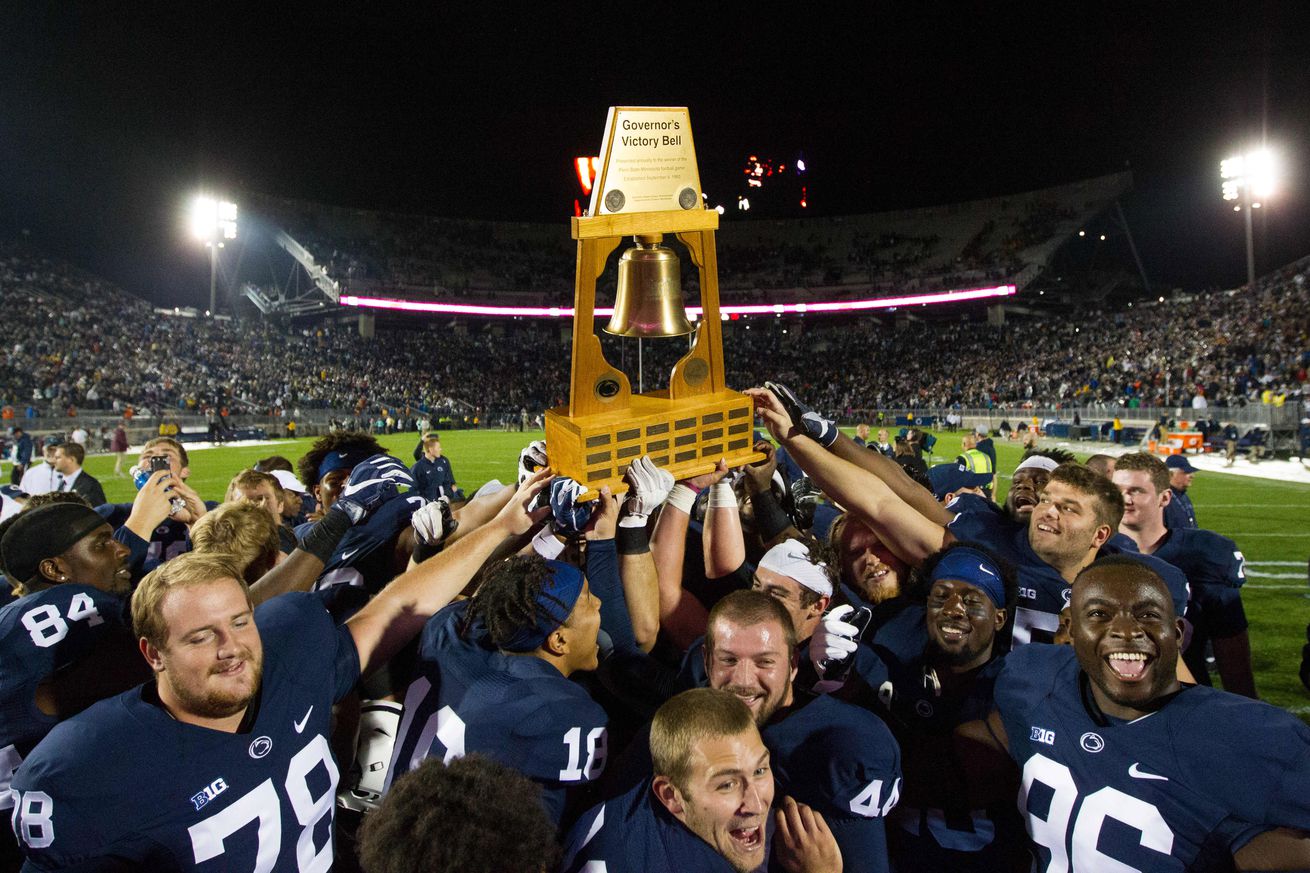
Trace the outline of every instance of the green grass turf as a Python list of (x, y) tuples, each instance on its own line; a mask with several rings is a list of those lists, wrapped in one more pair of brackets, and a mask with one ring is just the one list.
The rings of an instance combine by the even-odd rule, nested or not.
[[(1310, 485), (1199, 472), (1190, 490), (1201, 525), (1235, 539), (1256, 572), (1297, 573), (1294, 579), (1251, 578), (1242, 593), (1251, 628), (1254, 668), (1259, 692), (1266, 701), (1290, 710), (1310, 723), (1310, 697), (1300, 683), (1297, 673), (1310, 609), (1310, 590), (1306, 583), (1306, 562), (1310, 547), (1310, 531), (1304, 521), (1310, 517)], [(514, 479), (518, 450), (530, 440), (543, 437), (540, 431), (521, 433), (490, 431), (450, 431), (443, 433), (443, 449), (452, 462), (459, 485), (470, 492), (492, 477), (508, 483)], [(220, 500), (232, 474), (271, 454), (281, 454), (295, 462), (313, 440), (299, 439), (258, 446), (196, 450), (192, 455), (190, 482), (205, 499)], [(130, 501), (135, 492), (130, 480), (112, 477), (113, 457), (91, 456), (86, 469), (101, 480), (110, 501)], [(382, 437), (379, 442), (409, 464), (417, 437), (413, 433)], [(934, 453), (942, 460), (954, 457), (959, 448), (960, 435), (939, 433)], [(1000, 470), (1011, 471), (1023, 452), (1013, 444), (997, 443)], [(1259, 567), (1259, 562), (1295, 561), (1295, 566)], [(1001, 477), (999, 498), (1003, 498), (1009, 480)]]

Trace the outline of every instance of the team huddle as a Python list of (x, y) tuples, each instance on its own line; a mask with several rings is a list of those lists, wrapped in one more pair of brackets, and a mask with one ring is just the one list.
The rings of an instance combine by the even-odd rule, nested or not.
[[(1310, 869), (1310, 727), (1257, 699), (1240, 591), (1245, 575), (1238, 545), (1174, 513), (1177, 471), (1145, 452), (1079, 463), (1061, 450), (1028, 450), (1001, 505), (992, 500), (997, 458), (986, 434), (971, 435), (959, 460), (921, 471), (878, 443), (849, 438), (782, 384), (748, 390), (767, 435), (756, 433), (764, 462), (680, 481), (642, 456), (625, 473), (626, 491), (583, 502), (580, 484), (554, 474), (544, 442), (522, 449), (516, 484), (487, 483), (466, 497), (436, 437), (419, 440), (412, 469), (363, 432), (322, 437), (296, 465), (275, 456), (233, 477), (223, 504), (206, 503), (189, 485), (186, 447), (163, 437), (142, 448), (133, 503), (93, 505), (73, 490), (33, 497), (0, 527), (0, 564), (14, 597), (0, 612), (0, 803), (12, 817), (0, 864), (23, 870), (458, 871), (614, 873), (641, 871), (1190, 871)], [(1211, 654), (1225, 690), (1209, 687)]]

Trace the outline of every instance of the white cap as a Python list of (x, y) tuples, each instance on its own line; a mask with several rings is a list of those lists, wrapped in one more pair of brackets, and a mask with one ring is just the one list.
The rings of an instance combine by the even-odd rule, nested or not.
[(270, 474), (278, 480), (279, 484), (284, 490), (288, 490), (303, 494), (309, 494), (308, 490), (292, 471), (280, 470), (273, 470)]

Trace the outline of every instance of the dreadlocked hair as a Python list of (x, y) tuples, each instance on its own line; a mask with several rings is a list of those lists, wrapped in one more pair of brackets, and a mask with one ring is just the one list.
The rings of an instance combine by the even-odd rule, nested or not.
[[(470, 622), (480, 618), (485, 626), (491, 641), (498, 647), (514, 638), (522, 629), (533, 627), (537, 624), (538, 609), (537, 602), (547, 581), (552, 575), (552, 569), (540, 555), (512, 557), (488, 570), (482, 583), (471, 599), (468, 614)], [(569, 606), (561, 601), (557, 601), (563, 606)]]

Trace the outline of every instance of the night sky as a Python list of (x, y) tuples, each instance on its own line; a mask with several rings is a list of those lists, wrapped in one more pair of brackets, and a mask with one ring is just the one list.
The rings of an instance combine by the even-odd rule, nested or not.
[(868, 212), (1011, 193), (1130, 167), (1137, 187), (1123, 203), (1152, 282), (1189, 289), (1240, 284), (1246, 275), (1241, 219), (1219, 196), (1218, 161), (1264, 136), (1282, 152), (1289, 176), (1279, 197), (1257, 215), (1257, 270), (1262, 273), (1310, 252), (1310, 3), (1242, 3), (736, 4), (478, 4), (479, 11), (379, 11), (390, 4), (157, 4), (152, 3), (6, 3), (0, 13), (0, 235), (27, 228), (38, 244), (159, 303), (198, 304), (207, 292), (207, 260), (182, 234), (182, 209), (196, 188), (249, 189), (337, 204), (451, 216), (566, 222), (577, 190), (571, 159), (598, 150), (608, 105), (689, 105), (704, 189), (730, 205), (747, 154), (807, 158), (813, 214)]

